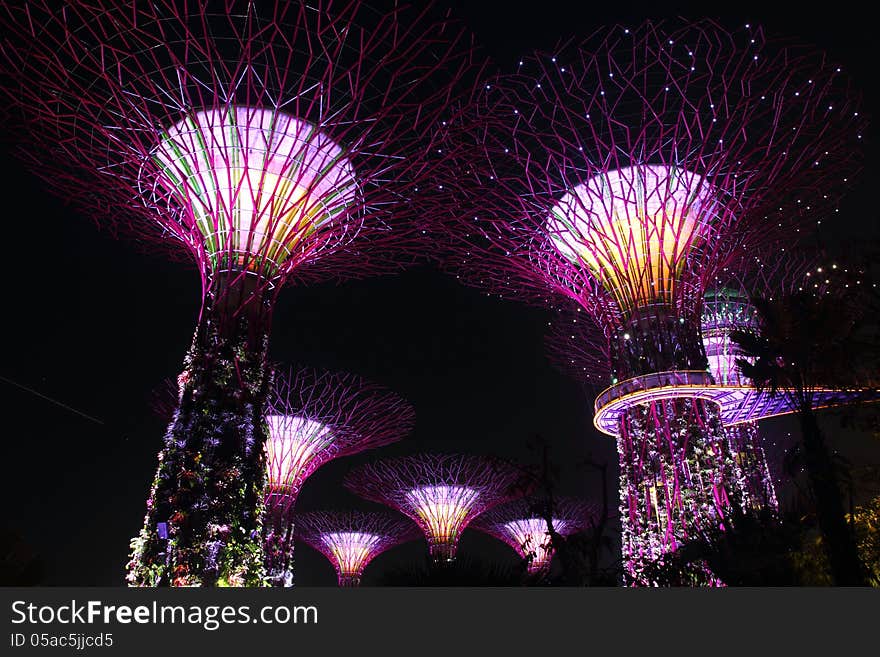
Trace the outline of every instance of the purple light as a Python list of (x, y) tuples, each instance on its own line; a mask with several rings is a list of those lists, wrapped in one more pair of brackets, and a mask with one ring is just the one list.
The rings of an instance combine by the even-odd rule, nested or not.
[(265, 502), (267, 512), (265, 552), (270, 582), (278, 586), (292, 586), (294, 578), (292, 533), (295, 529), (294, 512), (296, 500), (304, 482), (317, 470), (329, 461), (392, 443), (401, 439), (411, 430), (414, 422), (414, 412), (409, 404), (391, 391), (349, 374), (320, 371), (307, 368), (293, 368), (279, 376), (270, 403), (271, 410), (266, 419), (269, 430), (269, 438), (266, 445), (267, 483)]
[(316, 467), (315, 460), (325, 461), (330, 455), (325, 451), (333, 446), (335, 435), (329, 427), (317, 421), (298, 416), (270, 415), (266, 420), (269, 427), (269, 438), (267, 442), (268, 482), (271, 491), (276, 494), (296, 494), (305, 479)]
[(436, 485), (420, 487), (407, 492), (406, 499), (411, 508), (421, 521), (421, 525), (426, 528), (430, 545), (452, 545), (457, 544), (460, 534), (479, 499), (479, 491), (463, 486)]
[[(511, 539), (510, 544), (514, 546), (521, 557), (525, 558), (530, 554), (534, 556), (529, 563), (529, 572), (536, 572), (544, 569), (549, 566), (552, 556), (551, 538), (547, 532), (547, 522), (542, 518), (528, 518), (509, 522), (503, 526)], [(566, 523), (554, 517), (553, 521), (554, 529), (561, 534), (566, 534)]]
[(470, 455), (446, 454), (421, 454), (393, 459), (383, 460), (362, 466), (349, 472), (343, 484), (354, 493), (369, 500), (385, 504), (410, 517), (421, 529), (427, 540), (431, 557), (438, 563), (454, 561), (460, 534), (476, 516), (516, 495), (514, 485), (520, 480), (520, 474), (516, 467), (505, 461)]
[(553, 498), (552, 514), (547, 499), (527, 497), (512, 500), (490, 509), (479, 516), (472, 526), (504, 542), (514, 549), (521, 558), (528, 561), (528, 572), (533, 575), (548, 572), (554, 549), (545, 513), (550, 515), (554, 533), (566, 536), (588, 529), (593, 523), (598, 512), (597, 507), (574, 498)]
[(294, 532), (297, 539), (303, 541), (323, 554), (334, 566), (340, 586), (358, 586), (365, 568), (379, 554), (394, 546), (419, 536), (418, 528), (408, 520), (382, 513), (318, 511), (297, 515), (294, 522)]
[[(293, 254), (299, 255), (314, 248), (306, 240), (356, 204), (358, 191), (356, 177), (344, 151), (312, 125), (276, 110), (240, 107), (199, 111), (166, 130), (151, 157), (159, 168), (143, 168), (140, 183), (144, 197), (153, 204), (178, 208), (183, 223), (192, 223), (201, 235), (205, 250), (215, 267), (223, 254), (230, 254), (235, 264), (269, 275), (275, 275)], [(357, 216), (347, 216), (346, 240), (357, 234)]]
[(614, 297), (620, 308), (625, 311), (653, 303), (671, 303), (673, 290), (691, 248), (709, 236), (717, 207), (717, 194), (700, 176), (674, 166), (639, 165), (618, 170), (609, 170), (593, 177), (564, 195), (553, 209), (545, 228), (561, 254), (577, 266), (585, 267), (595, 275)]

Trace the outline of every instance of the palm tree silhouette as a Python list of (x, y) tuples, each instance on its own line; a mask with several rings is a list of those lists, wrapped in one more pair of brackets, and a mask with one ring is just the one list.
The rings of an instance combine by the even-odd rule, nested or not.
[(739, 346), (742, 357), (737, 359), (737, 364), (758, 390), (784, 395), (799, 417), (802, 436), (801, 454), (815, 502), (819, 527), (823, 536), (833, 580), (836, 585), (867, 585), (867, 580), (852, 531), (847, 522), (838, 472), (815, 413), (817, 392), (837, 388), (851, 397), (853, 389), (876, 389), (876, 367), (878, 352), (876, 318), (879, 305), (876, 289), (861, 278), (859, 272), (834, 268), (835, 273), (818, 269), (822, 283), (778, 297), (752, 300), (758, 314), (760, 328), (756, 331), (733, 331), (730, 338)]

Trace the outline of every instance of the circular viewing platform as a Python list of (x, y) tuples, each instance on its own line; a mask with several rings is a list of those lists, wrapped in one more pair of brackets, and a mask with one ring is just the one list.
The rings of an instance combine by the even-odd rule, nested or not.
[[(594, 426), (603, 433), (616, 437), (619, 433), (620, 419), (625, 411), (635, 406), (665, 399), (696, 398), (714, 402), (721, 408), (721, 419), (724, 427), (794, 412), (797, 410), (786, 391), (782, 390), (773, 393), (768, 390), (759, 391), (750, 386), (715, 384), (707, 371), (667, 371), (631, 378), (605, 389), (598, 396), (595, 403)], [(815, 410), (858, 402), (880, 402), (880, 390), (840, 390), (824, 389), (813, 392)]]

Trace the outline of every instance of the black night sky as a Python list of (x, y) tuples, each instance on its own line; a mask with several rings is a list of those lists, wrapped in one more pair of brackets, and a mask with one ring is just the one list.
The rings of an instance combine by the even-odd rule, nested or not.
[[(165, 425), (150, 409), (150, 392), (167, 377), (178, 374), (198, 316), (200, 289), (195, 270), (151, 256), (110, 237), (46, 192), (40, 181), (7, 156), (2, 177), (6, 278), (0, 314), (3, 355), (0, 364), (3, 527), (18, 534), (41, 559), (45, 585), (122, 585), (129, 540), (139, 531)], [(598, 480), (577, 465), (588, 455), (610, 464), (610, 485), (616, 489), (616, 454), (612, 440), (591, 428), (592, 398), (550, 366), (543, 354), (545, 312), (485, 296), (424, 265), (401, 276), (283, 291), (273, 319), (272, 356), (275, 361), (349, 371), (387, 386), (408, 399), (417, 411), (417, 427), (411, 436), (395, 446), (330, 463), (306, 482), (297, 509), (349, 508), (376, 509), (341, 489), (341, 480), (350, 467), (380, 457), (420, 451), (470, 451), (534, 461), (526, 443), (537, 433), (552, 444), (552, 457), (562, 469), (562, 493), (598, 499)], [(668, 15), (701, 16), (719, 3), (595, 3), (554, 0), (437, 0), (472, 27), (478, 43), (500, 68), (509, 68), (521, 52), (551, 48), (560, 37), (589, 34), (602, 25)], [(865, 94), (865, 112), (878, 115), (874, 74), (876, 22), (853, 3), (736, 3), (716, 15), (723, 24), (762, 23), (770, 34), (792, 35), (826, 50), (848, 70)], [(867, 145), (867, 168), (843, 207), (841, 225), (825, 227), (824, 239), (878, 241), (876, 205), (869, 202), (877, 176), (877, 153), (871, 139)], [(304, 546), (297, 548), (297, 584), (330, 586), (336, 582), (331, 566), (324, 558)], [(495, 540), (468, 529), (459, 552), (514, 564), (514, 552)], [(424, 543), (410, 543), (382, 555), (365, 571), (365, 585), (375, 580), (384, 568), (421, 562)], [(839, 436), (835, 446), (852, 457), (880, 464), (876, 441), (865, 434)], [(792, 431), (796, 423), (785, 419), (762, 424), (764, 433)], [(99, 421), (88, 419), (11, 384), (26, 386)]]

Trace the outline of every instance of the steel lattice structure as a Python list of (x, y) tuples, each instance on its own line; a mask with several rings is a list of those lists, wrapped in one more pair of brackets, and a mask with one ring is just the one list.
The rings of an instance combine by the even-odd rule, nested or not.
[(318, 511), (295, 515), (295, 538), (304, 542), (325, 556), (335, 568), (339, 587), (359, 586), (365, 567), (379, 554), (401, 543), (417, 539), (420, 535), (418, 528), (410, 521), (384, 513)]
[(266, 542), (267, 571), (271, 584), (288, 587), (293, 584), (293, 558), (295, 524), (294, 505), (303, 484), (317, 469), (331, 460), (387, 445), (402, 439), (414, 428), (415, 416), (412, 407), (400, 397), (379, 385), (368, 383), (351, 374), (326, 372), (303, 368), (291, 368), (275, 385), (267, 417), (270, 436), (266, 446), (266, 456), (268, 464)]
[(415, 202), (427, 164), (428, 135), (458, 78), (470, 65), (470, 47), (459, 28), (423, 9), (396, 7), (380, 13), (354, 1), (268, 2), (261, 8), (249, 0), (196, 4), (162, 0), (140, 3), (31, 0), (4, 5), (2, 62), (6, 100), (19, 109), (14, 132), (31, 167), (59, 193), (112, 232), (128, 234), (153, 249), (167, 250), (196, 263), (204, 293), (200, 319), (186, 360), (179, 409), (170, 426), (141, 534), (133, 542), (128, 582), (140, 585), (254, 585), (263, 582), (260, 501), (263, 480), (264, 408), (270, 385), (266, 358), (271, 311), (281, 283), (348, 278), (397, 268), (414, 255)]
[[(528, 561), (527, 569), (530, 574), (548, 571), (554, 552), (551, 536), (545, 516), (539, 513), (543, 501), (530, 498), (520, 498), (497, 506), (481, 514), (471, 525), (475, 529), (482, 531), (504, 542), (514, 549), (521, 558)], [(563, 536), (574, 534), (588, 529), (594, 521), (598, 510), (596, 506), (574, 498), (561, 498), (554, 501), (551, 516), (553, 531)]]
[(450, 224), (439, 228), (456, 253), (448, 264), (465, 281), (510, 297), (546, 303), (558, 295), (567, 297), (598, 321), (607, 339), (613, 385), (597, 399), (597, 426), (617, 437), (621, 463), (621, 497), (633, 505), (627, 512), (641, 548), (635, 562), (658, 557), (724, 516), (735, 463), (725, 444), (719, 403), (698, 393), (712, 383), (700, 334), (702, 295), (726, 269), (737, 271), (760, 266), (761, 259), (796, 245), (798, 234), (834, 211), (837, 196), (857, 166), (864, 120), (841, 70), (813, 49), (767, 41), (759, 27), (749, 25), (730, 33), (709, 20), (681, 24), (648, 22), (633, 28), (615, 26), (578, 43), (522, 58), (515, 73), (488, 78), (463, 110), (444, 124), (450, 166), (438, 185), (449, 191)]
[(410, 517), (422, 530), (428, 543), (430, 556), (436, 564), (454, 561), (461, 533), (475, 517), (496, 505), (521, 494), (522, 477), (519, 470), (510, 463), (496, 459), (473, 455), (445, 454), (421, 454), (374, 462), (352, 470), (345, 478), (344, 485), (350, 490), (363, 498), (389, 506)]

